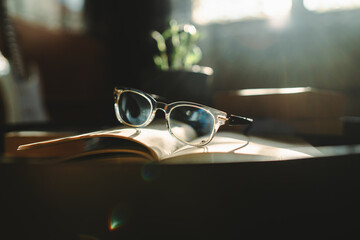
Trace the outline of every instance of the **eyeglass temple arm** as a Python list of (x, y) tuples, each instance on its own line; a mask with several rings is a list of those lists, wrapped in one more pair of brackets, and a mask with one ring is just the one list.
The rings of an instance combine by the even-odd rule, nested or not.
[(160, 101), (166, 103), (172, 102), (170, 100), (164, 97), (154, 94), (148, 94), (151, 95), (155, 100)]
[(253, 123), (253, 119), (240, 116), (232, 115), (232, 113), (228, 119), (228, 124), (229, 126), (233, 126), (242, 125), (251, 124)]

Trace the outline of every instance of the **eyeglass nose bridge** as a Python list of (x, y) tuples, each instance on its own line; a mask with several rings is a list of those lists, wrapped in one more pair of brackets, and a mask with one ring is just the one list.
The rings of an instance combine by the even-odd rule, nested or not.
[(166, 114), (168, 106), (166, 103), (161, 102), (157, 102), (156, 105), (155, 111), (156, 110), (161, 110)]

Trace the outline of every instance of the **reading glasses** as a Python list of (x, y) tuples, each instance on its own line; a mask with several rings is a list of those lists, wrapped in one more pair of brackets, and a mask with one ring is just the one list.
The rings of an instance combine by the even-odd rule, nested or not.
[(167, 104), (156, 100), (155, 96), (136, 89), (128, 88), (114, 88), (114, 106), (117, 119), (123, 124), (132, 127), (144, 127), (151, 123), (155, 116), (156, 111), (160, 110), (164, 112), (167, 125), (170, 134), (185, 144), (196, 146), (202, 146), (208, 144), (213, 138), (219, 127), (227, 122), (231, 126), (250, 124), (254, 121), (245, 117), (233, 115), (227, 116), (227, 113), (201, 104), (184, 101), (179, 101)]

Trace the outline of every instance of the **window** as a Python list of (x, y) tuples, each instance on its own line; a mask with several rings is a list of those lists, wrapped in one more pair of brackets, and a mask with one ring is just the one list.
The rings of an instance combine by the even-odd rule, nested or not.
[(245, 19), (268, 18), (281, 18), (286, 17), (290, 13), (292, 5), (292, 0), (224, 0), (220, 1), (216, 0), (193, 0), (193, 8), (192, 15), (193, 21), (197, 24), (207, 24), (217, 22), (228, 22), (241, 20)]
[(10, 14), (21, 18), (27, 21), (42, 25), (46, 27), (55, 29), (64, 28), (70, 30), (81, 31), (84, 27), (82, 16), (82, 12), (85, 0), (7, 0), (6, 3)]
[(353, 9), (360, 8), (360, 0), (340, 0), (342, 1), (336, 0), (304, 0), (304, 7), (310, 11), (321, 12), (333, 11), (340, 10), (348, 10)]

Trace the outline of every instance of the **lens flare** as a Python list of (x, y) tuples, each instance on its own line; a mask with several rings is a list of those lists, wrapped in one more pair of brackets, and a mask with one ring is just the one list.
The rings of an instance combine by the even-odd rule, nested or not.
[(126, 224), (129, 217), (129, 206), (126, 204), (119, 204), (113, 208), (110, 212), (108, 220), (108, 227), (110, 231), (114, 231), (119, 229), (123, 227)]
[(109, 228), (112, 232), (113, 231), (121, 227), (123, 222), (121, 219), (119, 222), (119, 220), (112, 218), (111, 219), (109, 224)]

